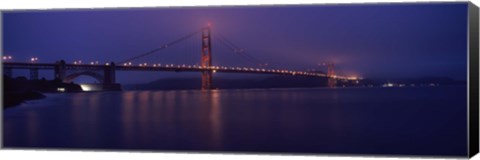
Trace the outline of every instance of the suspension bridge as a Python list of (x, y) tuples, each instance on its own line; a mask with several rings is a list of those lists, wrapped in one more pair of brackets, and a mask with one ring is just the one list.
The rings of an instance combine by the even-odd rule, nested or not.
[[(97, 62), (92, 62), (84, 64), (80, 61), (75, 61), (72, 63), (66, 63), (63, 59), (53, 63), (37, 63), (38, 58), (32, 58), (30, 62), (18, 62), (8, 61), (12, 57), (3, 56), (3, 63), (4, 75), (12, 77), (13, 69), (26, 69), (30, 70), (30, 79), (38, 79), (38, 74), (39, 70), (54, 70), (54, 77), (61, 80), (66, 83), (70, 83), (76, 78), (83, 75), (89, 76), (94, 78), (103, 85), (105, 89), (111, 88), (112, 85), (120, 85), (116, 83), (116, 71), (159, 71), (163, 72), (167, 71), (180, 72), (201, 72), (201, 89), (206, 90), (213, 89), (212, 83), (213, 79), (213, 74), (218, 72), (223, 73), (237, 73), (260, 74), (283, 75), (296, 76), (319, 77), (328, 78), (328, 87), (334, 87), (337, 80), (357, 80), (356, 77), (343, 76), (335, 74), (333, 62), (326, 65), (328, 68), (326, 73), (322, 72), (305, 71), (285, 69), (272, 68), (266, 63), (245, 52), (245, 50), (239, 47), (227, 39), (219, 33), (214, 36), (219, 42), (233, 53), (241, 57), (251, 63), (254, 67), (227, 66), (219, 65), (213, 65), (212, 56), (212, 33), (211, 26), (207, 25), (199, 30), (194, 32), (149, 51), (131, 57), (117, 62), (109, 62), (100, 64)], [(139, 63), (138, 60), (153, 55), (194, 37), (200, 33), (201, 44), (200, 47), (200, 64), (189, 64), (149, 63)]]

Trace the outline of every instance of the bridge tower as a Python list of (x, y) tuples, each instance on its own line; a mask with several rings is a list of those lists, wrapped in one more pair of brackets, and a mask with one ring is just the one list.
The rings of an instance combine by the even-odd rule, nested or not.
[[(201, 55), (202, 53), (201, 60), (201, 66), (204, 68), (209, 68), (212, 66), (212, 62), (211, 35), (211, 31), (210, 24), (208, 24), (208, 26), (203, 28), (202, 31), (202, 48)], [(212, 71), (208, 69), (209, 70), (202, 71), (202, 90), (205, 90), (212, 89)]]
[(328, 63), (327, 66), (327, 71), (328, 83), (328, 87), (330, 88), (334, 88), (336, 84), (336, 81), (334, 75), (335, 77), (334, 64), (332, 63)]

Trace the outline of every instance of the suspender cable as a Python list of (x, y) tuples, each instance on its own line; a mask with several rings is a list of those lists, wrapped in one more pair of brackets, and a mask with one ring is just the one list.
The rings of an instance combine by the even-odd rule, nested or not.
[(191, 37), (195, 35), (201, 31), (202, 30), (200, 30), (189, 34), (176, 40), (161, 46), (161, 47), (154, 49), (144, 53), (138, 55), (128, 59), (122, 61), (116, 62), (119, 64), (125, 63), (142, 57), (149, 55), (166, 48), (170, 47)]

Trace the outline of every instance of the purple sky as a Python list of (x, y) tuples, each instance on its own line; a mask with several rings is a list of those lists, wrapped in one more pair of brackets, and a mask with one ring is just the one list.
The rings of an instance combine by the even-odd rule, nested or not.
[[(462, 80), (466, 80), (467, 62), (467, 3), (426, 3), (422, 4), (396, 4), (291, 6), (180, 8), (117, 9), (37, 11), (11, 11), (3, 13), (3, 55), (13, 55), (15, 61), (26, 61), (33, 56), (38, 56), (41, 62), (54, 62), (61, 59), (71, 62), (78, 59), (84, 62), (97, 61), (103, 62), (118, 61), (140, 54), (176, 39), (202, 27), (211, 21), (214, 32), (222, 34), (238, 46), (246, 49), (248, 54), (281, 68), (298, 69), (319, 68), (316, 64), (328, 61), (334, 61), (338, 73), (376, 78), (394, 78), (432, 76), (442, 76)], [(172, 47), (134, 62), (153, 62), (183, 64), (194, 64), (200, 62), (200, 35)], [(199, 77), (199, 73), (133, 72), (117, 72), (119, 83), (136, 83), (152, 81), (159, 78), (181, 76)], [(249, 62), (232, 53), (218, 42), (213, 40), (213, 65), (252, 66)], [(51, 79), (53, 73), (42, 71), (41, 75)]]

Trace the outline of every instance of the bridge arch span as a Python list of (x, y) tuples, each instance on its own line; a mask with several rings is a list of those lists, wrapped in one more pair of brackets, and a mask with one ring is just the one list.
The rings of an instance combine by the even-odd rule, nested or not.
[(78, 77), (84, 75), (89, 76), (97, 80), (98, 82), (103, 83), (105, 78), (102, 74), (91, 71), (82, 71), (80, 72), (73, 73), (71, 74), (66, 76), (63, 81), (66, 83), (70, 83), (71, 82)]

